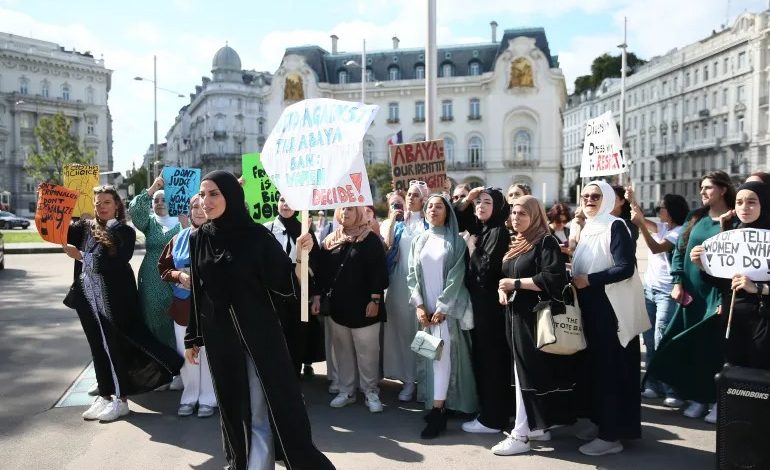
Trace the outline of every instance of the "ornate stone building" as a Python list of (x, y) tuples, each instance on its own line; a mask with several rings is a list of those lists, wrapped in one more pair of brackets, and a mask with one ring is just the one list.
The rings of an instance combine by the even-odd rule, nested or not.
[(102, 171), (112, 171), (112, 121), (108, 106), (108, 94), (110, 90), (112, 70), (105, 68), (103, 59), (96, 59), (88, 52), (68, 51), (54, 43), (0, 32), (0, 192), (11, 192), (11, 207), (21, 216), (34, 215), (37, 183), (27, 176), (24, 167), (28, 150), (36, 145), (34, 130), (41, 118), (61, 112), (72, 120), (74, 134), (86, 149), (95, 151), (95, 163), (99, 164)]

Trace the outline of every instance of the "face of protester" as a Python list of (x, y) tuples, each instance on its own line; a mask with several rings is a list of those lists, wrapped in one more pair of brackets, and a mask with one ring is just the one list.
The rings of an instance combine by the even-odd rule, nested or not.
[(670, 215), (665, 205), (664, 201), (660, 201), (658, 208), (658, 215), (659, 217), (661, 222), (664, 223), (668, 224), (672, 222), (671, 216)]
[(190, 214), (190, 218), (192, 223), (195, 227), (199, 227), (205, 223), (207, 219), (205, 214), (201, 206), (200, 197), (196, 197), (191, 203)]
[(518, 198), (524, 196), (525, 194), (521, 187), (514, 185), (509, 190), (506, 196), (506, 197), (508, 204), (513, 204), (513, 201)]
[(94, 201), (96, 216), (103, 221), (107, 221), (116, 217), (117, 211), (117, 205), (115, 200), (111, 194), (106, 193), (95, 194)]
[(201, 182), (199, 196), (201, 206), (207, 219), (212, 220), (220, 217), (225, 212), (226, 206), (226, 200), (225, 198), (214, 181), (210, 180), (205, 180)]
[(617, 193), (616, 195), (615, 202), (612, 212), (611, 210), (611, 215), (612, 215), (616, 217), (620, 217), (622, 210), (622, 208), (625, 203), (625, 199), (621, 197), (617, 196)]
[(409, 189), (406, 195), (409, 211), (416, 212), (421, 210), (423, 202), (422, 199), (422, 195), (420, 191), (417, 187), (413, 187)]
[(286, 218), (290, 218), (294, 216), (295, 212), (294, 210), (290, 208), (288, 204), (285, 200), (283, 196), (281, 196), (278, 203), (278, 210), (280, 216)]
[(452, 199), (453, 202), (457, 202), (464, 199), (464, 198), (468, 196), (468, 191), (463, 188), (456, 188), (453, 194)]
[(743, 189), (738, 192), (736, 196), (735, 208), (736, 214), (742, 223), (751, 223), (755, 221), (759, 218), (761, 211), (761, 207), (759, 199), (756, 193), (747, 189)]
[(163, 193), (153, 195), (153, 200), (152, 207), (155, 214), (162, 217), (168, 215), (168, 211), (165, 202), (165, 198)]
[(447, 210), (443, 200), (439, 197), (432, 197), (428, 202), (425, 212), (426, 219), (430, 225), (436, 227), (446, 225)]
[(556, 216), (552, 223), (554, 227), (558, 230), (564, 229), (562, 228), (569, 223), (569, 219), (568, 219), (566, 214), (560, 213), (556, 215)]
[(524, 206), (518, 204), (513, 206), (510, 216), (511, 223), (513, 230), (517, 233), (521, 233), (526, 231), (529, 227), (531, 223), (531, 217)]
[(341, 225), (345, 228), (351, 228), (357, 221), (357, 213), (356, 208), (352, 207), (346, 207), (341, 210), (340, 215), (340, 221)]
[(593, 217), (597, 215), (601, 205), (603, 196), (599, 187), (595, 185), (589, 185), (583, 189), (581, 193), (581, 207), (586, 217)]
[(375, 215), (375, 212), (369, 207), (365, 207), (364, 210), (366, 214), (367, 221), (371, 222), (376, 219)]
[(701, 184), (701, 193), (702, 204), (704, 205), (712, 206), (719, 203), (724, 197), (726, 189), (713, 183), (711, 179), (705, 178)]
[(493, 210), (493, 200), (490, 195), (485, 193), (481, 193), (481, 194), (476, 202), (475, 210), (475, 214), (478, 219), (482, 222), (486, 222), (492, 216)]

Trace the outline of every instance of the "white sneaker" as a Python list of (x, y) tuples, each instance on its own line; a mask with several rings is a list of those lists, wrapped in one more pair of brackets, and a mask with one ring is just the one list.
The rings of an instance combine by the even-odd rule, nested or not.
[(333, 383), (329, 385), (328, 390), (329, 394), (339, 394), (340, 392), (339, 386), (336, 384)]
[(579, 447), (579, 451), (585, 455), (594, 456), (598, 456), (618, 453), (623, 451), (623, 445), (618, 441), (607, 441), (597, 438), (590, 442)]
[(88, 410), (82, 413), (82, 418), (86, 420), (96, 420), (104, 408), (106, 406), (112, 402), (100, 396), (94, 400), (94, 401)]
[(336, 408), (341, 408), (356, 401), (356, 394), (350, 395), (346, 392), (339, 392), (337, 396), (330, 402), (330, 406)]
[(504, 432), (507, 437), (491, 448), (493, 454), (501, 456), (509, 456), (529, 452), (531, 449), (529, 442), (518, 438), (515, 435)]
[(176, 376), (174, 376), (170, 384), (169, 385), (169, 390), (173, 390), (175, 391), (184, 389), (184, 385), (180, 374)]
[(99, 392), (98, 383), (95, 382), (89, 389), (86, 393), (90, 396), (98, 396), (99, 394)]
[(398, 396), (399, 401), (404, 402), (411, 402), (414, 397), (415, 390), (415, 386), (414, 382), (408, 382), (404, 384), (404, 385), (401, 391)]
[(588, 427), (576, 432), (575, 437), (581, 440), (586, 441), (592, 441), (596, 439), (598, 435), (598, 428), (595, 424), (591, 423)]
[(715, 403), (711, 408), (707, 415), (705, 416), (704, 421), (711, 424), (716, 424), (717, 422), (718, 415), (717, 414), (717, 406)]
[(102, 422), (108, 422), (113, 421), (121, 417), (125, 416), (129, 414), (128, 403), (118, 398), (116, 398), (107, 404), (98, 416), (97, 419)]
[(383, 406), (377, 392), (371, 391), (370, 392), (366, 392), (365, 397), (365, 404), (369, 409), (370, 412), (374, 413), (378, 413), (383, 411)]
[(684, 405), (684, 401), (675, 397), (667, 397), (669, 398), (665, 398), (663, 402), (664, 406), (672, 408), (679, 408), (683, 406)]
[(530, 431), (527, 436), (528, 441), (540, 441), (545, 442), (551, 440), (551, 435), (550, 431), (546, 430), (538, 430), (534, 431)]
[(180, 404), (178, 408), (177, 415), (183, 417), (192, 415), (194, 412), (194, 405), (192, 404)]
[(659, 397), (658, 393), (654, 390), (650, 388), (646, 388), (640, 395), (644, 398), (650, 399), (654, 399)]
[(708, 410), (707, 406), (704, 404), (696, 402), (692, 402), (685, 410), (683, 414), (688, 417), (693, 418), (701, 418)]
[(478, 418), (468, 422), (463, 423), (462, 426), (463, 431), (470, 433), (498, 433), (502, 430), (487, 427), (478, 421)]

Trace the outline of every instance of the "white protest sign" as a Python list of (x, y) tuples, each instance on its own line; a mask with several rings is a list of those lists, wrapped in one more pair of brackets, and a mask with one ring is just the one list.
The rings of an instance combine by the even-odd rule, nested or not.
[(770, 230), (746, 228), (722, 232), (708, 239), (703, 242), (704, 251), (701, 255), (701, 261), (705, 271), (712, 276), (722, 278), (731, 278), (736, 274), (744, 274), (753, 281), (770, 281)]
[(580, 177), (591, 177), (613, 175), (627, 172), (628, 168), (624, 160), (621, 141), (611, 112), (608, 111), (600, 116), (587, 122), (586, 127), (580, 173)]
[(304, 100), (287, 107), (283, 112), (267, 140), (261, 153), (261, 161), (270, 178), (290, 206), (296, 210), (311, 210), (353, 206), (372, 205), (372, 197), (362, 153), (362, 140), (379, 107), (371, 105), (321, 98)]

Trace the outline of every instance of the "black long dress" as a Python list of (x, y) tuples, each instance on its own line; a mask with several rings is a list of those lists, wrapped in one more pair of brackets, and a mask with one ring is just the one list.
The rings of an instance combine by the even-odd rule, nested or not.
[(556, 424), (573, 424), (576, 419), (574, 390), (579, 366), (583, 357), (582, 353), (571, 355), (558, 355), (541, 352), (536, 346), (536, 325), (537, 315), (533, 310), (541, 300), (562, 299), (562, 292), (567, 280), (565, 266), (557, 239), (547, 235), (535, 248), (519, 256), (503, 262), (502, 276), (516, 279), (531, 278), (542, 292), (520, 289), (507, 307), (506, 331), (517, 370), (519, 383), (513, 385), (521, 387), (529, 425), (531, 430), (545, 429)]
[[(174, 350), (157, 341), (138, 316), (138, 299), (136, 281), (129, 262), (134, 253), (135, 233), (134, 229), (122, 223), (113, 224), (107, 232), (116, 248), (113, 254), (94, 239), (89, 221), (80, 220), (71, 224), (68, 230), (68, 243), (79, 248), (89, 260), (89, 267), (84, 268), (83, 262), (76, 260), (74, 281), (65, 301), (66, 305), (76, 310), (91, 350), (100, 395), (105, 396), (118, 393), (122, 396), (144, 393), (170, 382), (173, 375), (177, 375), (184, 361)], [(88, 285), (96, 287), (84, 289), (84, 276), (90, 277)]]
[(617, 335), (618, 325), (615, 313), (605, 292), (605, 285), (621, 281), (634, 275), (635, 261), (634, 243), (623, 221), (618, 219), (612, 223), (610, 249), (615, 265), (606, 270), (588, 275), (590, 286), (578, 290), (578, 298), (582, 313), (584, 331), (588, 347), (586, 351), (586, 361), (578, 380), (578, 394), (582, 405), (581, 414), (590, 418), (599, 428), (598, 438), (608, 441), (623, 439), (633, 439), (641, 437), (641, 397), (639, 392), (640, 376), (640, 344), (638, 336), (629, 342), (626, 347), (621, 346)]

